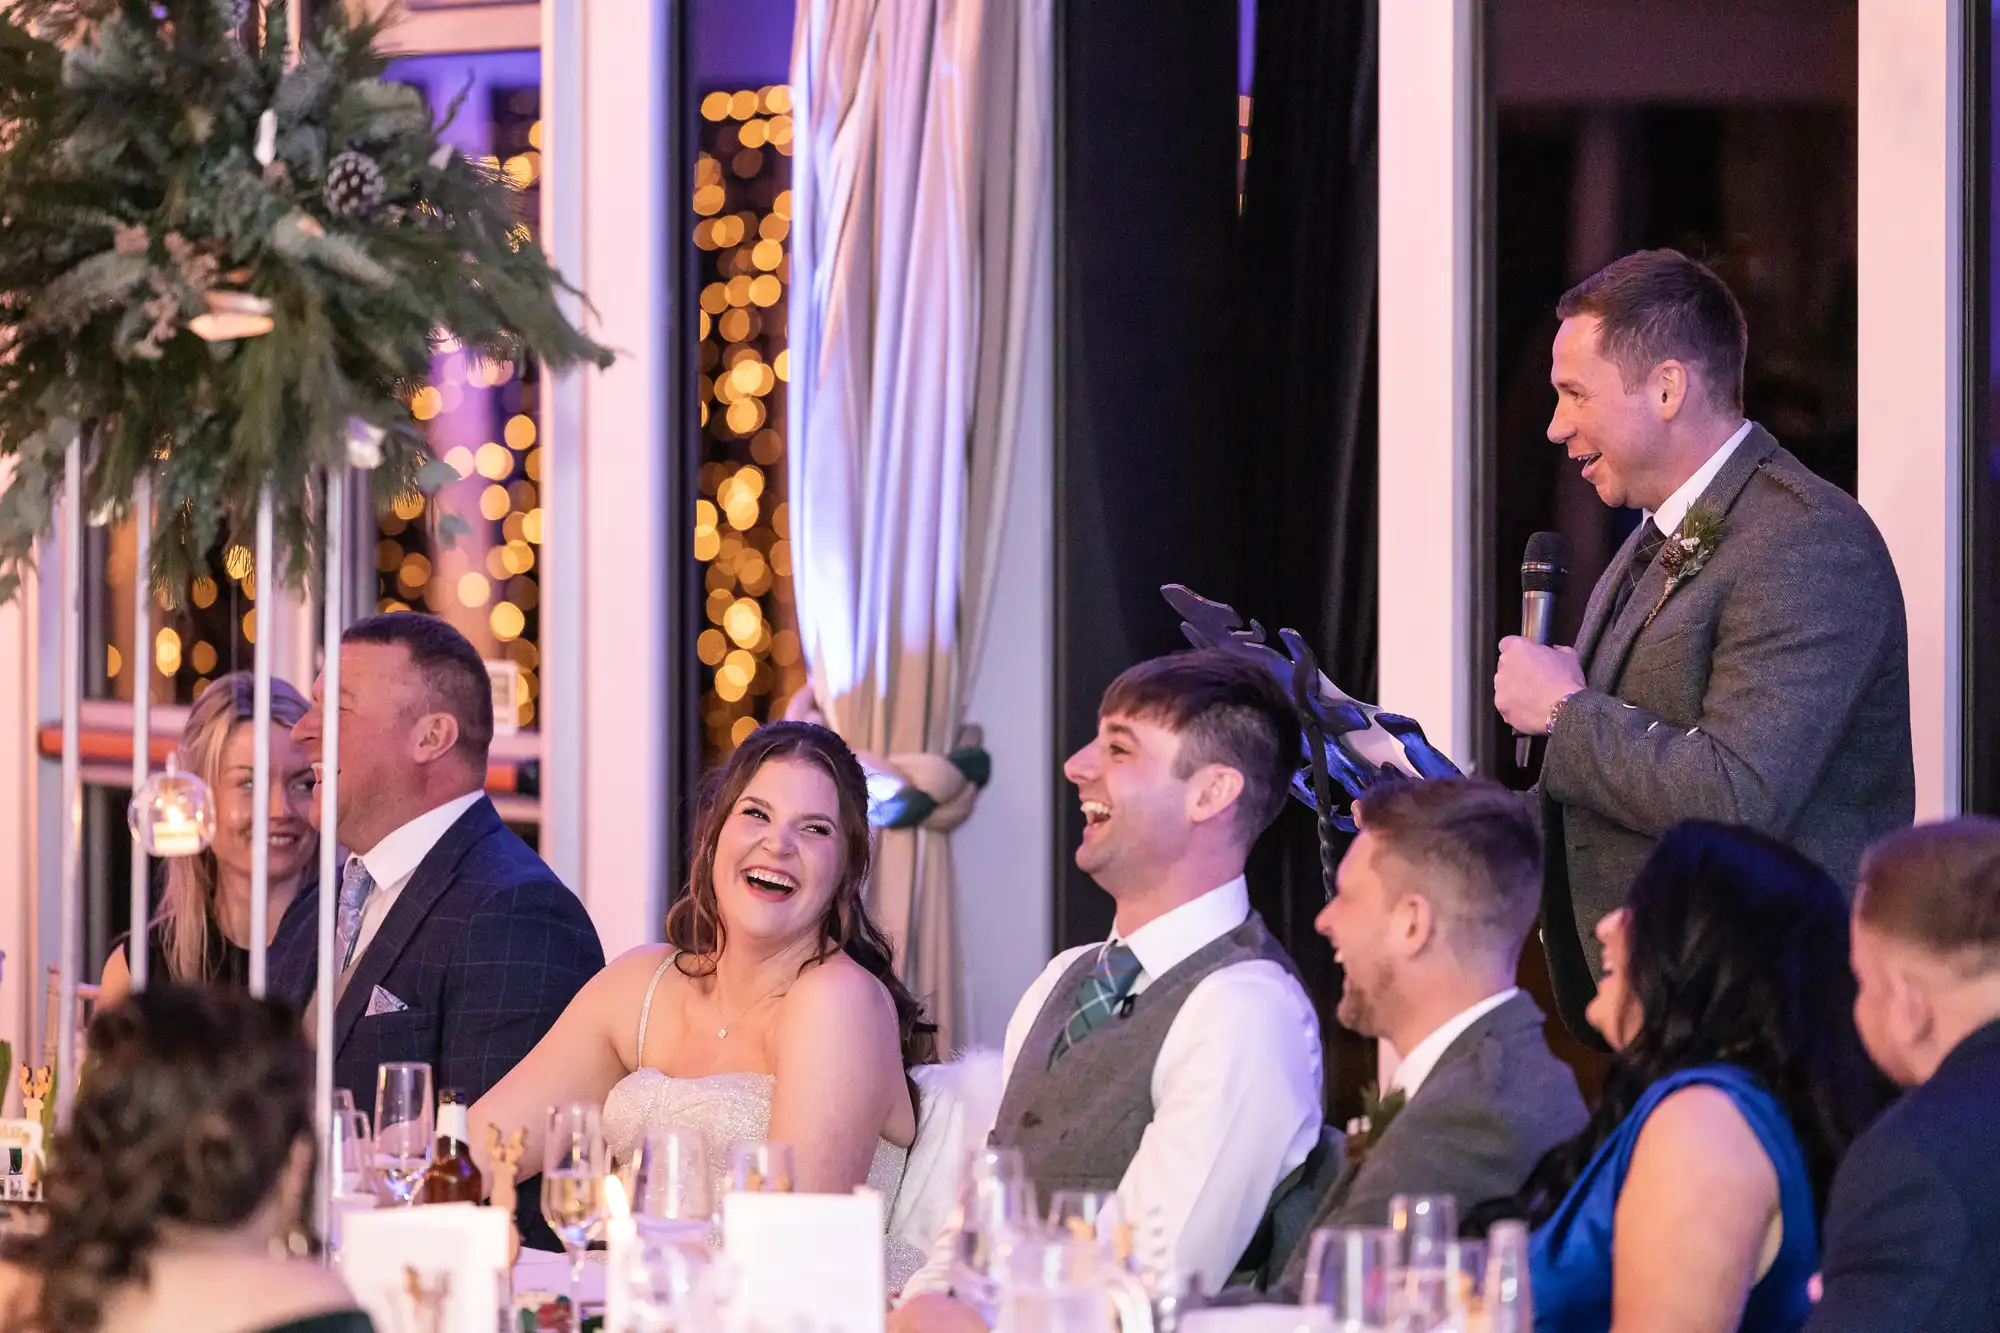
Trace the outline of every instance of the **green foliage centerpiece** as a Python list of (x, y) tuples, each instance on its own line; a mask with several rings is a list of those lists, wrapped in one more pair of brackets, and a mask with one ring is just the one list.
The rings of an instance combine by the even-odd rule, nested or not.
[(298, 583), (309, 573), (327, 476), (349, 465), (375, 468), (378, 503), (457, 478), (427, 459), (408, 406), (439, 348), (455, 343), (497, 362), (531, 354), (553, 369), (611, 359), (558, 309), (564, 284), (520, 222), (514, 189), (500, 173), (443, 145), (417, 91), (384, 80), (376, 21), (351, 21), (344, 3), (323, 4), (291, 55), (282, 0), (18, 0), (0, 10), (0, 453), (13, 467), (0, 507), (0, 601), (12, 596), (52, 518), (70, 442), (84, 441), (84, 509), (95, 517), (123, 513), (141, 473), (150, 473), (160, 521), (153, 580), (178, 596), (221, 533), (244, 531), (268, 493), (287, 578)]

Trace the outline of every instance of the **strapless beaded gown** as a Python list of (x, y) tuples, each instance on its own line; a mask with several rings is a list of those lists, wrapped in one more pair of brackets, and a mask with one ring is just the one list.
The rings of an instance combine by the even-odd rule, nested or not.
[[(719, 1205), (727, 1186), (729, 1151), (735, 1143), (763, 1141), (768, 1135), (776, 1076), (754, 1072), (725, 1072), (694, 1078), (676, 1078), (648, 1066), (631, 1072), (616, 1084), (604, 1102), (602, 1124), (614, 1166), (621, 1168), (634, 1152), (645, 1129), (651, 1126), (702, 1134), (713, 1178), (714, 1196)], [(878, 1139), (866, 1183), (883, 1196), (885, 1218), (893, 1207), (904, 1173), (907, 1149)], [(895, 1292), (924, 1263), (926, 1255), (900, 1237), (885, 1236), (885, 1265), (888, 1291)], [(642, 1052), (652, 999), (650, 987), (641, 1016), (639, 1048)]]

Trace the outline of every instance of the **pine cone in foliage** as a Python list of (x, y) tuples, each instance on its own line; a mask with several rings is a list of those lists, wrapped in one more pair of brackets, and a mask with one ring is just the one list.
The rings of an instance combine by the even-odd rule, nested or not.
[(358, 151), (347, 150), (337, 155), (329, 165), (323, 192), (324, 203), (333, 215), (349, 218), (366, 218), (382, 204), (387, 189), (381, 167), (373, 159)]

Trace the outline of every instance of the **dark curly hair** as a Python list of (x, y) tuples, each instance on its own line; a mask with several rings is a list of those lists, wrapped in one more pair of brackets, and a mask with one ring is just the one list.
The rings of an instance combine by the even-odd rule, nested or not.
[(14, 1257), (41, 1280), (33, 1327), (53, 1333), (90, 1333), (100, 1327), (104, 1303), (123, 1282), (145, 1282), (162, 1223), (226, 1230), (244, 1225), (273, 1198), (298, 1142), (312, 1142), (315, 1069), (295, 1012), (279, 1003), (216, 987), (163, 984), (146, 988), (96, 1016), (89, 1030), (90, 1059), (65, 1128), (58, 1131), (49, 1149), (44, 1189), (48, 1226), (45, 1233), (25, 1242)]
[(1691, 820), (1667, 831), (1627, 894), (1627, 984), (1641, 1011), (1639, 1032), (1614, 1058), (1599, 1104), (1583, 1133), (1546, 1154), (1516, 1199), (1477, 1210), (1484, 1220), (1511, 1213), (1539, 1224), (1554, 1213), (1597, 1149), (1656, 1081), (1674, 1072), (1709, 1063), (1729, 1063), (1749, 1072), (1780, 1103), (1799, 1142), (1821, 1216), (1842, 1153), (1895, 1093), (1865, 1055), (1853, 1018), (1856, 983), (1849, 966), (1849, 914), (1844, 894), (1820, 867), (1786, 844), (1747, 828)]
[(666, 940), (679, 951), (675, 965), (685, 976), (709, 976), (727, 940), (717, 903), (713, 877), (715, 851), (722, 827), (746, 786), (767, 761), (790, 758), (813, 764), (829, 777), (837, 791), (839, 836), (843, 847), (842, 872), (822, 923), (820, 946), (807, 967), (840, 950), (870, 973), (890, 992), (897, 1014), (904, 1069), (936, 1062), (936, 1026), (925, 1019), (922, 1003), (895, 973), (891, 941), (867, 912), (863, 896), (872, 862), (873, 844), (865, 773), (850, 747), (831, 729), (803, 721), (779, 720), (760, 725), (704, 783), (698, 803), (689, 876), (683, 893), (670, 909), (665, 925)]

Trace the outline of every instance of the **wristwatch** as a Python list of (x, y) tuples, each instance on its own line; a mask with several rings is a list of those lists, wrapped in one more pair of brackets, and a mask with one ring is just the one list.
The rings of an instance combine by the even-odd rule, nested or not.
[(1545, 735), (1552, 736), (1557, 720), (1567, 703), (1583, 691), (1579, 690), (1560, 697), (1552, 707), (1546, 724)]

